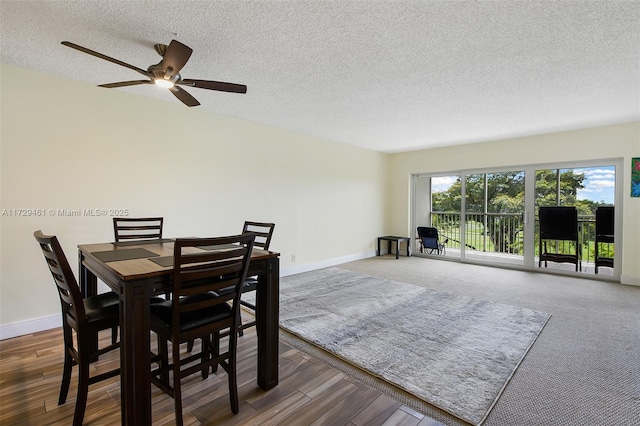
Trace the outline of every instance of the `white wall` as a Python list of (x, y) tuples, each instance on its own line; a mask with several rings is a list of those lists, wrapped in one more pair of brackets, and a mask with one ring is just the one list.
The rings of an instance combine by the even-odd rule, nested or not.
[[(165, 236), (215, 236), (239, 232), (245, 219), (276, 222), (271, 248), (281, 253), (281, 270), (292, 271), (311, 265), (372, 255), (377, 236), (384, 234), (385, 212), (381, 206), (387, 205), (388, 155), (220, 115), (197, 108), (188, 108), (174, 100), (163, 102), (2, 65), (1, 70), (1, 185), (0, 210), (5, 211), (0, 220), (0, 327), (59, 313), (59, 303), (51, 277), (32, 234), (36, 229), (58, 236), (72, 265), (77, 261), (77, 244), (113, 240), (111, 217), (63, 217), (51, 215), (49, 209), (128, 209), (131, 216), (165, 216)], [(11, 215), (13, 209), (44, 209), (44, 215), (27, 217)]]
[(623, 236), (622, 245), (623, 254), (621, 283), (640, 285), (640, 202), (640, 198), (630, 198), (631, 158), (640, 156), (640, 122), (631, 123), (547, 134), (526, 137), (395, 154), (391, 155), (390, 172), (390, 203), (391, 207), (389, 232), (404, 235), (410, 235), (410, 213), (409, 209), (410, 175), (416, 173), (450, 172), (462, 170), (550, 163), (618, 158), (623, 158), (623, 200), (616, 200), (616, 206), (622, 205)]

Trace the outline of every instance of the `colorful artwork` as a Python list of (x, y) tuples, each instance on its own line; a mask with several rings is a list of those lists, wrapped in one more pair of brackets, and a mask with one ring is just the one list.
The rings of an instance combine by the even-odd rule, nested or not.
[(637, 158), (632, 158), (632, 164), (631, 185), (631, 197), (640, 197), (640, 157), (635, 157)]

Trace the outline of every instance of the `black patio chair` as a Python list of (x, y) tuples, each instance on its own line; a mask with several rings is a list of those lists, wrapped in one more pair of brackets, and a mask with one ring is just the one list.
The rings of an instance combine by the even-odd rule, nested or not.
[[(581, 270), (580, 251), (578, 229), (577, 209), (573, 206), (550, 206), (539, 208), (539, 255), (538, 268), (544, 260), (546, 268), (548, 261), (559, 263), (574, 263), (576, 272)], [(559, 241), (571, 241), (569, 249)], [(553, 244), (548, 244), (551, 240)]]
[(443, 255), (446, 254), (444, 244), (440, 242), (439, 234), (437, 228), (433, 227), (418, 227), (417, 229), (420, 246), (420, 252), (423, 253), (434, 254), (434, 252), (439, 255)]
[(614, 259), (609, 255), (604, 255), (612, 252), (609, 250), (603, 253), (601, 245), (605, 243), (608, 248), (614, 243), (614, 206), (603, 206), (596, 209), (595, 240), (595, 273), (598, 274), (598, 268), (602, 266), (612, 268), (614, 267)]

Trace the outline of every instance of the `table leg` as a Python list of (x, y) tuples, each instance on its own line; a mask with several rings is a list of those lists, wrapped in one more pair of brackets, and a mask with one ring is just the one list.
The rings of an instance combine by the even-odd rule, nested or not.
[(279, 329), (279, 258), (267, 259), (267, 274), (258, 276), (259, 282), (256, 291), (256, 327), (258, 336), (258, 384), (262, 389), (267, 390), (274, 388), (278, 383)]
[(79, 252), (79, 270), (80, 288), (84, 298), (98, 294), (97, 293), (97, 280), (96, 276), (87, 269), (83, 264), (84, 257), (82, 253), (83, 252)]
[[(84, 258), (81, 252), (79, 252), (79, 267), (80, 289), (84, 298), (97, 295), (97, 277), (83, 265)], [(95, 355), (90, 358), (90, 362), (94, 362), (98, 360), (97, 350), (99, 346), (98, 341), (98, 334), (88, 336), (89, 342), (88, 344), (92, 351)]]
[(399, 239), (396, 239), (396, 259), (399, 259), (399, 255), (400, 241)]
[(122, 425), (151, 425), (150, 340), (149, 324), (150, 320), (149, 287), (144, 281), (140, 282), (133, 281), (120, 284), (120, 334), (121, 344), (120, 351), (121, 373), (121, 401)]
[(381, 240), (382, 239), (378, 238), (377, 243), (377, 256), (381, 256)]

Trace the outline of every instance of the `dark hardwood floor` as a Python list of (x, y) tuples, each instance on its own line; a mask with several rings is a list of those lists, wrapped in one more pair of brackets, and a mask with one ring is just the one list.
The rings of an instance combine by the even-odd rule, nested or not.
[[(256, 341), (255, 328), (245, 330), (245, 336), (239, 339), (238, 374), (240, 411), (236, 416), (231, 413), (227, 391), (228, 387), (226, 374), (222, 369), (204, 381), (198, 373), (184, 380), (183, 408), (185, 425), (368, 425), (441, 425), (371, 387), (366, 385), (319, 360), (283, 342), (280, 343), (280, 381), (278, 387), (266, 392), (256, 386)], [(75, 367), (67, 403), (59, 407), (57, 403), (63, 362), (61, 328), (0, 341), (0, 425), (54, 425), (71, 424), (77, 387), (77, 374)], [(120, 407), (119, 376), (90, 386), (85, 425), (120, 425)], [(152, 386), (153, 425), (170, 425), (174, 423), (173, 400)], [(118, 355), (114, 352), (94, 364), (92, 375), (118, 363)], [(110, 338), (110, 330), (100, 335), (102, 344)]]

